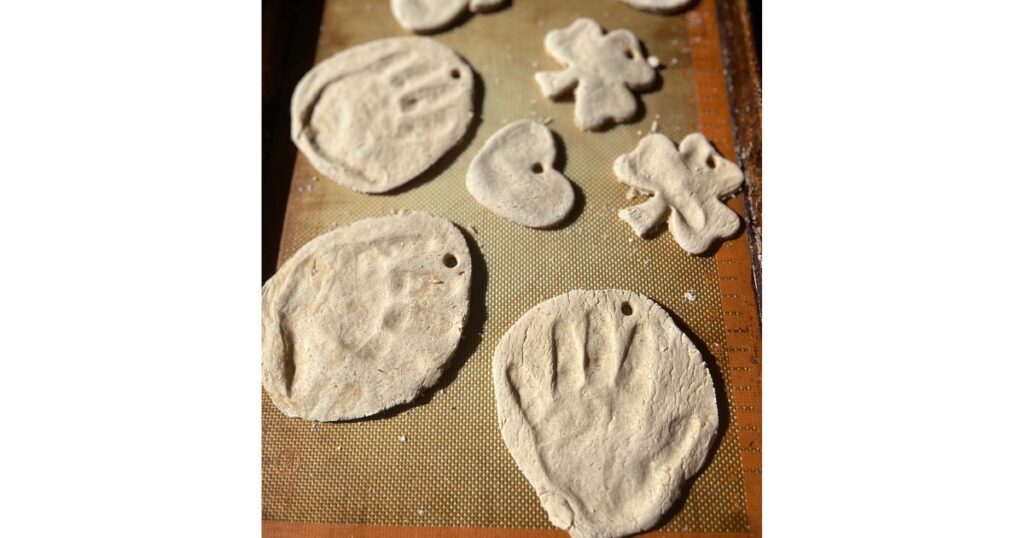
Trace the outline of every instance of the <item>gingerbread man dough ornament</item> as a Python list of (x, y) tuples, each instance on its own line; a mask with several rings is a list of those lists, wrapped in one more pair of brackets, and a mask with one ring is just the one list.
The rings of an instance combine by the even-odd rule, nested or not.
[(637, 100), (632, 91), (651, 87), (656, 79), (656, 74), (643, 55), (638, 38), (629, 30), (619, 29), (605, 34), (596, 22), (588, 18), (579, 18), (567, 28), (550, 31), (545, 38), (545, 50), (566, 68), (562, 70), (536, 72), (535, 77), (544, 96), (553, 99), (572, 90), (575, 100), (575, 122), (580, 129), (595, 130), (608, 123), (622, 123), (634, 117), (637, 111)]
[(718, 239), (730, 236), (740, 228), (740, 218), (719, 199), (739, 190), (744, 176), (738, 166), (722, 157), (701, 133), (692, 133), (680, 143), (678, 150), (670, 139), (664, 135), (655, 133), (643, 137), (634, 151), (620, 156), (614, 162), (613, 169), (619, 181), (652, 197), (642, 203), (620, 210), (618, 216), (628, 224), (638, 236), (644, 236), (657, 225), (667, 220), (669, 229), (677, 243), (690, 254), (702, 254)]

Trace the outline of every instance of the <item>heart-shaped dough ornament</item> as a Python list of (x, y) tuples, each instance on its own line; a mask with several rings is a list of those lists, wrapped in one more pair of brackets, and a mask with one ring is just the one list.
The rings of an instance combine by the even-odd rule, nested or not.
[(507, 125), (490, 137), (470, 165), (466, 180), (467, 188), (477, 201), (498, 215), (524, 226), (536, 228), (549, 227), (563, 220), (572, 208), (574, 201), (574, 192), (569, 180), (553, 167), (557, 151), (553, 135), (547, 127), (534, 121), (524, 120)]

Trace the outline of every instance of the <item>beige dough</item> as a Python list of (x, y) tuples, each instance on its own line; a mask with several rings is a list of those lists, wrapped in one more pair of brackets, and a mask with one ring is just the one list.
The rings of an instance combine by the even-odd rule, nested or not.
[(739, 217), (719, 199), (737, 191), (743, 183), (743, 174), (738, 166), (722, 157), (701, 133), (689, 134), (680, 144), (678, 150), (667, 136), (655, 133), (645, 136), (633, 152), (619, 156), (614, 162), (613, 169), (619, 181), (652, 197), (643, 203), (620, 210), (618, 214), (639, 236), (644, 236), (657, 225), (668, 220), (669, 229), (677, 243), (690, 254), (702, 254), (718, 239), (730, 236), (738, 230), (740, 225)]
[(561, 71), (536, 72), (535, 77), (545, 98), (557, 98), (572, 89), (575, 100), (575, 122), (581, 129), (594, 130), (609, 122), (622, 123), (634, 117), (637, 110), (637, 101), (631, 90), (649, 88), (655, 81), (656, 73), (643, 56), (638, 39), (632, 32), (623, 29), (615, 30), (604, 35), (599, 25), (590, 18), (579, 18), (566, 29), (553, 30), (546, 35), (544, 43), (547, 52), (566, 68)]
[(417, 32), (432, 32), (446, 27), (457, 19), (467, 8), (474, 13), (489, 11), (496, 9), (502, 5), (505, 0), (391, 0), (392, 13), (401, 26), (410, 31)]
[(532, 121), (524, 120), (507, 125), (489, 138), (480, 152), (471, 162), (467, 176), (467, 188), (477, 201), (497, 214), (519, 224), (530, 227), (545, 227), (553, 225), (562, 220), (573, 206), (574, 193), (569, 181), (553, 167), (556, 154), (556, 146), (551, 131), (542, 124)]
[(378, 193), (393, 189), (417, 177), (457, 144), (467, 131), (473, 112), (473, 74), (471, 68), (448, 47), (432, 39), (420, 37), (403, 37), (378, 40), (344, 50), (315, 66), (298, 84), (292, 98), (292, 139), (317, 170), (341, 184), (361, 192)]
[(285, 415), (319, 421), (345, 420), (367, 416), (408, 401), (437, 381), (458, 343), (467, 315), (472, 261), (464, 237), (449, 221), (421, 212), (408, 212), (385, 217), (365, 219), (316, 237), (296, 252), (264, 286), (262, 304), (262, 360), (263, 386), (274, 403)]
[(640, 10), (658, 13), (675, 13), (682, 10), (695, 2), (695, 0), (620, 0), (624, 3), (632, 7)]
[(619, 290), (594, 291), (572, 291), (541, 303), (522, 316), (499, 341), (493, 360), (493, 377), (499, 424), (504, 441), (516, 463), (535, 490), (552, 523), (577, 538), (622, 536), (651, 528), (681, 495), (683, 483), (701, 469), (719, 423), (713, 382), (700, 353), (658, 304), (637, 293)]

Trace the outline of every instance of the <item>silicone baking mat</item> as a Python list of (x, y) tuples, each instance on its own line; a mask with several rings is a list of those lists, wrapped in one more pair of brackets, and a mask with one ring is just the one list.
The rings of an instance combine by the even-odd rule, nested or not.
[[(409, 405), (376, 417), (345, 423), (316, 423), (283, 417), (263, 392), (263, 519), (269, 522), (345, 525), (337, 528), (400, 532), (404, 529), (552, 529), (533, 491), (505, 449), (497, 425), (490, 372), (492, 353), (500, 337), (519, 316), (541, 301), (573, 289), (623, 288), (643, 293), (664, 306), (702, 350), (716, 381), (723, 429), (707, 465), (684, 494), (685, 501), (658, 528), (665, 532), (759, 534), (759, 458), (750, 459), (759, 446), (759, 371), (756, 340), (737, 346), (735, 338), (759, 329), (754, 322), (738, 325), (735, 318), (751, 318), (735, 304), (752, 305), (752, 289), (744, 291), (742, 268), (750, 269), (745, 235), (732, 239), (710, 256), (687, 256), (664, 229), (650, 239), (637, 238), (615, 212), (636, 202), (626, 200), (627, 188), (616, 181), (611, 166), (616, 156), (631, 151), (657, 120), (660, 130), (677, 142), (688, 133), (702, 130), (728, 158), (733, 158), (727, 117), (707, 107), (724, 98), (713, 6), (706, 0), (686, 15), (662, 16), (640, 12), (614, 1), (513, 0), (504, 10), (471, 17), (453, 29), (432, 36), (459, 52), (476, 71), (478, 117), (463, 142), (422, 177), (392, 194), (366, 195), (346, 189), (321, 176), (300, 154), (296, 162), (281, 244), (282, 262), (312, 237), (359, 219), (406, 209), (427, 211), (451, 220), (462, 229), (473, 251), (474, 276), (469, 323), (449, 368), (439, 385)], [(664, 63), (656, 89), (642, 94), (642, 112), (634, 122), (591, 134), (574, 127), (572, 101), (553, 102), (542, 97), (532, 77), (535, 70), (560, 68), (543, 50), (543, 37), (548, 30), (565, 27), (579, 16), (591, 17), (607, 29), (628, 28)], [(577, 187), (577, 205), (564, 227), (537, 231), (516, 225), (479, 206), (464, 187), (469, 162), (492, 133), (513, 120), (546, 118), (562, 144), (557, 165)], [(317, 62), (347, 47), (385, 37), (408, 35), (392, 18), (387, 1), (327, 1), (317, 50)], [(265, 534), (286, 534), (287, 527), (265, 525)], [(719, 79), (702, 82), (698, 67), (713, 78), (715, 60)]]

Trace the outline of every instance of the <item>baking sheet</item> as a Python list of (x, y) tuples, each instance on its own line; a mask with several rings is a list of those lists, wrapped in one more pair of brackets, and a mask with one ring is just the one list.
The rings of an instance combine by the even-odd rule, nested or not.
[[(680, 508), (660, 529), (672, 531), (742, 532), (750, 529), (728, 365), (725, 326), (716, 258), (687, 256), (664, 230), (652, 239), (638, 239), (614, 213), (631, 203), (610, 169), (614, 157), (632, 150), (656, 118), (662, 131), (677, 141), (697, 128), (697, 111), (686, 17), (645, 14), (613, 1), (515, 1), (502, 11), (470, 17), (455, 29), (432, 36), (459, 52), (477, 71), (479, 118), (463, 142), (422, 178), (390, 195), (357, 194), (320, 176), (300, 154), (297, 160), (282, 241), (282, 261), (314, 236), (356, 220), (401, 209), (424, 210), (449, 219), (462, 228), (474, 253), (474, 280), (469, 324), (451, 366), (439, 386), (410, 405), (378, 417), (349, 423), (313, 423), (284, 417), (263, 393), (263, 517), (267, 520), (354, 524), (459, 527), (551, 528), (547, 517), (503, 445), (496, 421), (490, 374), (491, 356), (500, 336), (522, 313), (541, 301), (572, 289), (624, 288), (641, 292), (665, 306), (703, 351), (718, 384), (724, 430), (706, 468), (691, 485)], [(541, 96), (532, 77), (534, 70), (560, 68), (542, 49), (545, 32), (569, 25), (577, 16), (590, 16), (607, 29), (630, 28), (665, 65), (658, 88), (642, 95), (643, 112), (635, 122), (597, 133), (583, 133), (572, 124), (573, 102), (552, 102)], [(465, 189), (465, 173), (471, 159), (491, 134), (513, 120), (548, 118), (563, 147), (558, 165), (577, 188), (577, 205), (567, 225), (555, 230), (531, 230), (504, 220), (478, 205)], [(408, 35), (392, 18), (386, 1), (327, 1), (317, 55), (317, 62), (344, 48), (383, 37)]]

